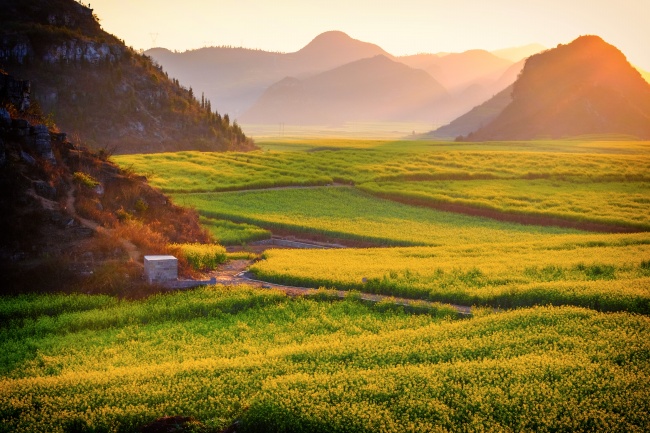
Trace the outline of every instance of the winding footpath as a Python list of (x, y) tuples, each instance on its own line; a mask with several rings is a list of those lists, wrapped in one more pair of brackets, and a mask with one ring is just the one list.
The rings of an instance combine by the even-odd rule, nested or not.
[[(315, 289), (311, 288), (290, 286), (276, 284), (254, 279), (248, 270), (249, 266), (252, 264), (252, 260), (235, 260), (221, 266), (216, 270), (210, 273), (208, 276), (216, 279), (216, 284), (233, 286), (240, 285), (244, 285), (268, 289), (278, 289), (290, 296), (299, 296), (312, 293)], [(385, 300), (389, 300), (398, 305), (409, 306), (413, 299), (399, 298), (389, 296), (366, 293), (360, 293), (359, 298), (365, 301), (374, 302), (379, 302)], [(453, 307), (461, 316), (472, 316), (471, 307), (451, 304), (443, 304)], [(349, 295), (349, 292), (339, 290), (334, 293), (340, 298), (344, 298)], [(430, 306), (434, 306), (438, 303), (426, 301), (421, 301), (426, 305)]]
[[(280, 290), (291, 296), (300, 296), (314, 292), (313, 288), (289, 286), (271, 283), (254, 279), (248, 270), (253, 260), (231, 260), (206, 276), (216, 279), (216, 284), (232, 286), (245, 285), (262, 288)], [(110, 235), (113, 230), (104, 228), (94, 221), (86, 219), (78, 215), (75, 208), (75, 201), (74, 190), (72, 187), (68, 192), (65, 209), (68, 214), (83, 226), (103, 235)], [(408, 306), (413, 300), (366, 293), (360, 293), (359, 298), (365, 301), (374, 302), (379, 302), (383, 300), (389, 300), (398, 305)], [(129, 240), (120, 237), (120, 242), (133, 262), (139, 263), (142, 255), (136, 246)], [(459, 315), (471, 316), (471, 308), (466, 306), (447, 304), (455, 308)], [(345, 298), (349, 292), (343, 291), (336, 291), (338, 298)], [(433, 302), (422, 301), (427, 305), (434, 306)]]

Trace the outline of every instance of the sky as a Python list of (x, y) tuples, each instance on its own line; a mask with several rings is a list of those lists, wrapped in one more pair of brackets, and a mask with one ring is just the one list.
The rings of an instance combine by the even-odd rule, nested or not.
[(568, 43), (580, 35), (595, 34), (621, 50), (632, 64), (650, 71), (650, 0), (341, 0), (87, 0), (99, 18), (103, 28), (137, 50), (162, 47), (179, 52), (209, 46), (236, 46), (282, 52), (298, 51), (320, 33), (331, 30), (340, 30), (359, 40), (375, 43), (393, 55), (446, 52), (461, 52), (471, 49), (493, 50), (537, 43), (549, 48)]

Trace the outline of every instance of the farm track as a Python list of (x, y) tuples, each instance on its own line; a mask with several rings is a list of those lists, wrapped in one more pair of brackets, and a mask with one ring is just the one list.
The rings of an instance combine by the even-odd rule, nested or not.
[[(245, 285), (262, 288), (272, 288), (280, 290), (291, 296), (301, 296), (315, 290), (311, 288), (298, 287), (275, 284), (253, 279), (249, 273), (248, 268), (252, 262), (251, 260), (234, 260), (220, 267), (215, 271), (210, 273), (207, 277), (216, 279), (216, 284), (237, 286), (235, 285)], [(81, 225), (101, 234), (107, 234), (111, 231), (103, 227), (97, 223), (79, 216), (76, 212), (74, 190), (72, 187), (68, 192), (65, 209), (71, 217), (77, 220)], [(396, 304), (408, 306), (409, 299), (397, 298), (366, 293), (360, 293), (360, 299), (371, 302), (377, 302), (391, 298)], [(120, 240), (132, 261), (138, 263), (142, 254), (134, 244), (128, 240), (121, 238)], [(466, 306), (452, 305), (460, 315), (471, 316), (471, 308)], [(344, 298), (348, 292), (342, 291), (337, 291), (338, 298)]]
[[(441, 203), (416, 202), (412, 200), (393, 197), (381, 197), (381, 198), (406, 204), (430, 208), (443, 211), (481, 217), (485, 217), (501, 221), (535, 225), (567, 227), (590, 231), (615, 233), (638, 232), (643, 230), (626, 227), (586, 222), (573, 221), (557, 218), (532, 215), (518, 215), (464, 205)], [(248, 270), (252, 260), (234, 260), (207, 275), (211, 278), (215, 278), (217, 284), (226, 285), (245, 285), (262, 288), (272, 288), (280, 290), (291, 296), (299, 296), (307, 294), (315, 289), (311, 288), (297, 287), (271, 283), (254, 279)], [(78, 215), (75, 208), (74, 187), (68, 191), (65, 210), (82, 225), (98, 233), (106, 235), (111, 231), (94, 222)], [(378, 302), (388, 299), (399, 305), (407, 306), (411, 300), (367, 293), (359, 293), (360, 299), (371, 302)], [(290, 186), (258, 189), (240, 190), (241, 191), (253, 191), (328, 188), (351, 187), (344, 184), (333, 184), (324, 186)], [(136, 246), (128, 240), (123, 238), (119, 240), (132, 261), (138, 263), (142, 255)], [(460, 315), (471, 316), (471, 307), (450, 304)], [(349, 247), (378, 247), (370, 243), (340, 240)], [(342, 291), (336, 291), (338, 298), (344, 298), (350, 292)], [(330, 240), (323, 236), (317, 236), (319, 242)], [(295, 235), (288, 232), (283, 234)], [(435, 303), (427, 302), (432, 305)]]
[[(300, 287), (276, 284), (254, 279), (252, 275), (248, 272), (248, 267), (252, 264), (252, 260), (235, 260), (221, 266), (219, 269), (208, 274), (210, 278), (214, 277), (217, 284), (234, 286), (239, 285), (244, 285), (268, 289), (278, 289), (290, 296), (302, 296), (314, 291), (314, 288)], [(368, 293), (359, 293), (360, 299), (370, 302), (379, 302), (383, 300), (390, 300), (398, 305), (408, 306), (412, 299), (398, 298), (387, 296)], [(445, 304), (452, 306), (461, 316), (472, 316), (471, 307), (459, 305)], [(340, 290), (335, 292), (338, 297), (342, 299), (349, 295), (349, 292)], [(434, 302), (422, 301), (429, 305), (434, 305)]]

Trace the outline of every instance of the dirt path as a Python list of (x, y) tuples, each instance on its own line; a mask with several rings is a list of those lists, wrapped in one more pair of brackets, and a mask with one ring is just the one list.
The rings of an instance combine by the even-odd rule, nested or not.
[[(104, 228), (94, 221), (86, 219), (78, 215), (76, 211), (75, 204), (74, 187), (68, 190), (65, 209), (70, 216), (78, 221), (83, 226), (103, 235), (111, 235), (112, 230)], [(119, 241), (128, 254), (131, 261), (138, 263), (142, 255), (138, 249), (133, 243), (126, 239), (120, 237)]]
[[(315, 289), (311, 288), (288, 286), (260, 281), (255, 279), (247, 272), (253, 260), (233, 260), (222, 265), (216, 270), (206, 275), (210, 278), (215, 278), (217, 284), (228, 285), (234, 286), (243, 284), (255, 287), (264, 288), (273, 288), (281, 290), (291, 296), (297, 296), (307, 294)], [(86, 219), (78, 215), (76, 211), (75, 204), (74, 187), (68, 191), (65, 209), (69, 215), (77, 220), (83, 226), (101, 234), (109, 235), (112, 230), (104, 228), (94, 221)], [(361, 293), (360, 298), (367, 301), (378, 302), (389, 298), (399, 305), (407, 305), (411, 300), (367, 293)], [(142, 254), (134, 244), (126, 239), (120, 238), (121, 244), (128, 253), (131, 260), (138, 263)], [(471, 315), (471, 311), (470, 307), (457, 305), (452, 305), (460, 315)], [(344, 298), (348, 292), (344, 291), (337, 291), (336, 293), (340, 298)], [(425, 303), (432, 305), (435, 303), (429, 302)]]
[[(221, 266), (216, 270), (208, 274), (210, 278), (215, 277), (217, 284), (230, 285), (246, 285), (261, 288), (272, 288), (280, 290), (286, 293), (290, 296), (298, 296), (306, 294), (314, 290), (313, 288), (289, 286), (257, 280), (248, 272), (248, 269), (253, 262), (252, 260), (236, 260), (227, 263)], [(407, 306), (413, 299), (397, 298), (389, 296), (366, 293), (360, 293), (360, 298), (365, 301), (378, 302), (387, 299), (391, 299), (395, 304)], [(471, 316), (471, 308), (467, 306), (448, 304), (455, 308), (460, 315)], [(337, 291), (338, 298), (343, 298), (350, 292), (342, 291)], [(434, 305), (434, 302), (423, 301), (429, 305)]]

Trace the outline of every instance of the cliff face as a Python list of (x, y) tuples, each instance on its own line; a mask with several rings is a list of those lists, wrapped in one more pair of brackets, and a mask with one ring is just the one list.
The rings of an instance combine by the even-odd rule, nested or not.
[(98, 148), (108, 148), (117, 153), (150, 152), (194, 149), (199, 150), (247, 150), (255, 147), (237, 124), (231, 124), (228, 117), (213, 110), (210, 103), (204, 99), (200, 101), (192, 91), (181, 86), (148, 58), (129, 49), (117, 38), (103, 31), (91, 9), (72, 0), (33, 0), (26, 2), (0, 0), (0, 68), (17, 77), (31, 81), (32, 111), (50, 115), (60, 127), (85, 144)]
[(126, 240), (144, 254), (167, 252), (166, 245), (171, 242), (209, 242), (209, 234), (200, 227), (197, 212), (174, 206), (167, 197), (150, 187), (144, 178), (125, 172), (106, 159), (106, 154), (92, 152), (69, 141), (66, 134), (44, 124), (44, 119), (21, 110), (17, 104), (30, 105), (29, 83), (0, 73), (0, 210), (0, 295), (29, 291), (104, 291), (124, 295), (141, 284), (141, 270), (132, 259), (133, 250), (125, 248)]
[(1, 21), (3, 25), (0, 40), (0, 61), (17, 63), (23, 65), (30, 61), (40, 60), (49, 63), (79, 61), (94, 63), (105, 61), (115, 62), (120, 60), (126, 50), (122, 43), (116, 38), (102, 31), (97, 18), (89, 7), (74, 1), (62, 0), (20, 2), (5, 0), (0, 0)]

